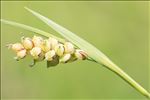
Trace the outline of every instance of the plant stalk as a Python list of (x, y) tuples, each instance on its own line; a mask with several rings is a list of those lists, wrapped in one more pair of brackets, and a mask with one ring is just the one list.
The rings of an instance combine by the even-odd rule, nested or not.
[[(114, 72), (124, 80), (128, 83), (134, 88), (142, 94), (148, 98), (150, 98), (150, 93), (147, 91), (139, 84), (134, 80), (120, 68), (108, 59), (107, 58), (107, 62), (106, 59), (104, 63), (103, 61), (103, 65), (110, 70)], [(99, 61), (96, 63), (102, 64), (101, 61)]]

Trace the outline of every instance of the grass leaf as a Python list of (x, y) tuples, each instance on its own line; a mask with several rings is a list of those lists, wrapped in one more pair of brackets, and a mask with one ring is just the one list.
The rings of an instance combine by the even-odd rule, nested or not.
[[(30, 26), (23, 24), (11, 21), (7, 20), (1, 19), (1, 22), (9, 25), (17, 27), (22, 28), (29, 31), (33, 32), (46, 37), (52, 37), (63, 43), (65, 42), (65, 40), (61, 38), (55, 36), (49, 33), (44, 31)], [(88, 56), (87, 60), (91, 61), (95, 61), (89, 57)]]
[(7, 20), (1, 19), (2, 24), (3, 23), (17, 27), (19, 27), (32, 32), (39, 34), (46, 37), (52, 37), (57, 39), (61, 42), (64, 42), (65, 40), (61, 38), (55, 36), (49, 33), (36, 28), (26, 25), (19, 23)]
[(81, 49), (85, 51), (88, 55), (98, 63), (102, 64), (103, 65), (107, 68), (114, 72), (118, 75), (133, 87), (139, 91), (139, 92), (147, 97), (150, 97), (150, 94), (141, 86), (128, 75), (121, 69), (116, 65), (106, 56), (99, 50), (91, 44), (86, 41), (75, 34), (67, 29), (58, 24), (44, 16), (26, 7), (24, 8), (26, 9), (42, 21), (52, 28), (61, 35), (68, 40), (73, 43)]

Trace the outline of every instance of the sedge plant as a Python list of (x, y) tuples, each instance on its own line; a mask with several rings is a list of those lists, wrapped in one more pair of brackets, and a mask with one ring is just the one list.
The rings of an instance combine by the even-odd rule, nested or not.
[(75, 61), (78, 59), (84, 60), (88, 60), (102, 65), (119, 76), (128, 83), (140, 93), (148, 98), (150, 98), (150, 93), (146, 90), (139, 84), (134, 80), (120, 68), (115, 64), (104, 54), (94, 46), (80, 37), (75, 34), (67, 29), (56, 23), (50, 19), (26, 7), (24, 8), (35, 16), (53, 29), (57, 32), (62, 36), (64, 37), (64, 39), (57, 37), (49, 33), (39, 29), (26, 25), (11, 21), (2, 19), (1, 20), (3, 23), (17, 27), (23, 28), (24, 29), (38, 34), (48, 38), (49, 39), (45, 39), (45, 40), (39, 36), (35, 36), (32, 38), (26, 37), (22, 37), (21, 39), (21, 43), (19, 43), (9, 44), (8, 47), (15, 51), (17, 55), (14, 59), (19, 60), (23, 58), (27, 55), (31, 55), (33, 58), (33, 63), (29, 66), (33, 66), (37, 61), (41, 61), (46, 60), (47, 62), (47, 67), (54, 66), (55, 66), (60, 63), (65, 63)]

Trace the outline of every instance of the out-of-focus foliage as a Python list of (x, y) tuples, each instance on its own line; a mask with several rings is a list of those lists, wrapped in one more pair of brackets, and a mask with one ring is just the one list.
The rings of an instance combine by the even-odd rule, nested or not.
[[(38, 20), (23, 8), (26, 6), (34, 10), (41, 12), (41, 14), (47, 16), (55, 21), (61, 25), (69, 29), (90, 42), (102, 51), (109, 57), (126, 72), (144, 87), (148, 90), (148, 2), (90, 2), (82, 1), (84, 2), (63, 2), (65, 1), (57, 2), (17, 2), (3, 1), (1, 7), (1, 16), (3, 19), (7, 19), (30, 25), (44, 30), (53, 34), (59, 36), (58, 34), (43, 23)], [(31, 58), (29, 57), (21, 61), (17, 62), (13, 59), (14, 53), (9, 50), (5, 47), (6, 44), (15, 42), (19, 42), (21, 36), (33, 36), (34, 34), (25, 30), (2, 24), (1, 29), (1, 60), (2, 64), (1, 66), (2, 80), (2, 98), (10, 99), (13, 98), (40, 98), (42, 99), (47, 98), (52, 99), (56, 98), (60, 99), (63, 98), (80, 99), (82, 98), (87, 99), (91, 99), (95, 98), (99, 99), (104, 98), (104, 99), (111, 98), (122, 98), (126, 99), (131, 98), (145, 98), (125, 82), (113, 73), (98, 64), (87, 61), (80, 61), (72, 63), (64, 64), (60, 64), (55, 67), (47, 69), (46, 66), (46, 62), (42, 62), (38, 63), (32, 68), (28, 67), (31, 62)]]

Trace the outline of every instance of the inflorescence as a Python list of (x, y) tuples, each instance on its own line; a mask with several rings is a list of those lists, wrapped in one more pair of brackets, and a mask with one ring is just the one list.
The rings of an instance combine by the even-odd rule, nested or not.
[(8, 47), (15, 51), (17, 56), (15, 57), (14, 58), (14, 59), (19, 60), (24, 58), (28, 55), (32, 56), (34, 63), (31, 65), (34, 65), (36, 61), (41, 61), (45, 60), (50, 64), (53, 66), (58, 64), (59, 63), (63, 63), (72, 62), (78, 59), (85, 60), (88, 56), (83, 50), (75, 48), (75, 47), (72, 43), (68, 42), (62, 43), (56, 39), (51, 37), (47, 39), (43, 39), (42, 37), (38, 36), (33, 36), (33, 38), (26, 37), (22, 37), (21, 39), (21, 43), (19, 43), (9, 44)]

